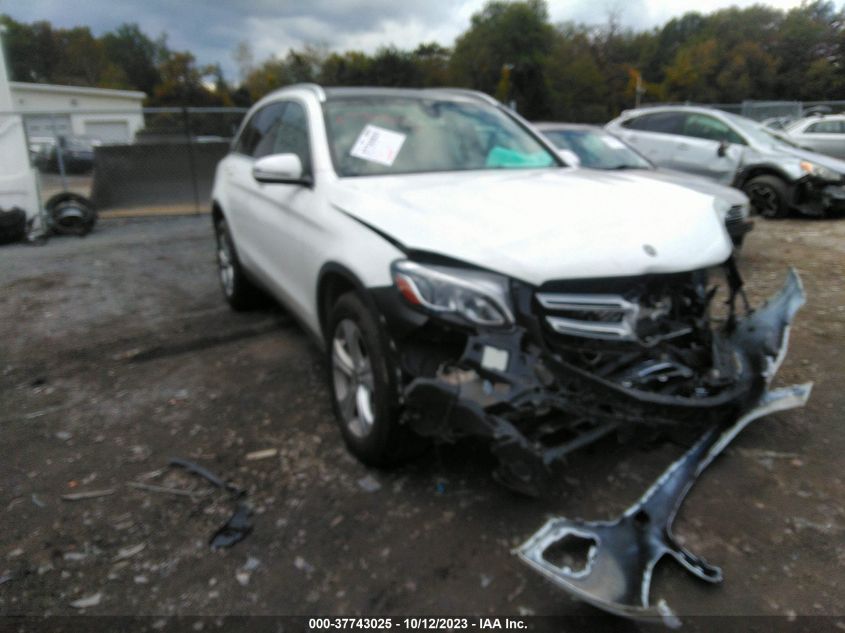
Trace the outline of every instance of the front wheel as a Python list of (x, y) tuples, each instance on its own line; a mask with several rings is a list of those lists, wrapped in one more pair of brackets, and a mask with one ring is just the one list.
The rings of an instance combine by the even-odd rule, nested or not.
[(752, 205), (762, 217), (771, 219), (786, 217), (789, 211), (786, 183), (778, 177), (769, 175), (763, 175), (751, 179), (742, 188), (750, 200)]
[(386, 345), (375, 318), (356, 293), (350, 292), (340, 297), (330, 311), (327, 347), (330, 386), (332, 390), (335, 413), (343, 438), (350, 452), (365, 464), (376, 466), (390, 465), (411, 456), (422, 441), (405, 427), (400, 425), (395, 366), (391, 361)]

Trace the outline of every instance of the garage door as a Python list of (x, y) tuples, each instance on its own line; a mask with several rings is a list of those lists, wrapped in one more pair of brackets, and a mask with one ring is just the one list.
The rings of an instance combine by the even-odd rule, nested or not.
[(86, 121), (85, 126), (86, 136), (99, 140), (104, 144), (122, 144), (130, 142), (129, 127), (128, 122), (124, 121)]
[(29, 138), (40, 137), (67, 136), (71, 134), (71, 122), (69, 116), (57, 115), (53, 117), (48, 116), (30, 115), (24, 116), (26, 131)]

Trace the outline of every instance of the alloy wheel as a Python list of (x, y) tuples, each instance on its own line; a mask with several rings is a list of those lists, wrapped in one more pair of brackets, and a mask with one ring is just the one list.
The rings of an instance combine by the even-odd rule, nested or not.
[(354, 436), (361, 438), (368, 436), (372, 430), (375, 420), (373, 400), (375, 388), (371, 360), (361, 330), (355, 322), (350, 319), (344, 319), (337, 324), (332, 343), (332, 353), (331, 358), (334, 393), (343, 422)]
[(217, 252), (219, 276), (226, 296), (231, 297), (234, 291), (234, 278), (235, 274), (233, 260), (229, 242), (222, 229), (218, 229), (217, 242)]

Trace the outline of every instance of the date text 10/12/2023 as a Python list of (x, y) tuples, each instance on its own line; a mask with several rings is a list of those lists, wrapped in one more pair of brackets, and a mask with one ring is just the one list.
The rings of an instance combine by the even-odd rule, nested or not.
[(344, 629), (355, 630), (388, 630), (392, 629), (401, 630), (477, 630), (481, 631), (498, 630), (524, 630), (529, 627), (524, 620), (516, 618), (480, 617), (469, 618), (417, 617), (393, 618), (389, 617), (368, 618), (363, 617), (334, 617), (330, 618), (309, 618), (308, 623), (308, 629), (312, 631), (323, 630), (340, 630)]

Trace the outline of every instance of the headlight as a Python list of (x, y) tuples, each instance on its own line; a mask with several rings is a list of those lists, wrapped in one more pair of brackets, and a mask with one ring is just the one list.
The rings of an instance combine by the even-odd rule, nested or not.
[(800, 161), (800, 167), (803, 172), (826, 181), (837, 182), (843, 177), (838, 173), (828, 168), (809, 161)]
[(394, 262), (392, 269), (392, 278), (397, 289), (407, 302), (439, 316), (457, 317), (474, 325), (490, 327), (502, 327), (514, 323), (508, 300), (509, 292), (507, 278), (498, 275), (477, 271), (436, 266), (425, 266), (406, 260)]

